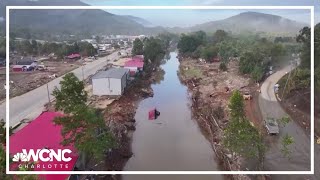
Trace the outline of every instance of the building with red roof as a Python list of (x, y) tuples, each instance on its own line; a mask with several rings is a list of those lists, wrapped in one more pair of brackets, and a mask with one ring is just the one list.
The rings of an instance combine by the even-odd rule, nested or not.
[(70, 55), (66, 57), (69, 59), (76, 60), (81, 58), (81, 55), (77, 53), (73, 54)]
[(124, 68), (129, 69), (130, 73), (130, 75), (132, 75), (138, 72), (143, 71), (144, 64), (143, 59), (139, 58), (132, 58), (132, 59), (126, 62), (125, 61)]
[[(26, 126), (14, 134), (10, 136), (9, 149), (10, 155), (14, 158), (18, 156), (15, 156), (19, 153), (23, 154), (24, 150), (30, 153), (30, 149), (35, 151), (40, 150), (44, 150), (44, 149), (56, 152), (59, 152), (59, 150), (72, 150), (68, 153), (65, 153), (65, 158), (69, 158), (68, 162), (61, 161), (51, 157), (47, 152), (46, 157), (50, 157), (50, 161), (44, 162), (39, 159), (35, 163), (32, 159), (26, 162), (22, 162), (23, 160), (21, 156), (19, 161), (15, 160), (10, 166), (10, 170), (17, 170), (18, 167), (25, 166), (27, 162), (30, 169), (37, 171), (72, 171), (75, 166), (79, 156), (74, 146), (65, 146), (61, 145), (62, 139), (61, 131), (62, 127), (54, 124), (53, 119), (62, 115), (61, 113), (53, 112), (44, 112), (30, 123)], [(39, 177), (48, 180), (63, 180), (67, 179), (71, 175), (65, 175), (39, 175)], [(32, 168), (29, 163), (34, 163), (34, 167)]]

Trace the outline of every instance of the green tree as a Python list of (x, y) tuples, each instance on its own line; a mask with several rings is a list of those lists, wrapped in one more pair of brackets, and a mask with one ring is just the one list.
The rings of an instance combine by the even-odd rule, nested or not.
[(249, 158), (258, 159), (259, 163), (258, 170), (262, 170), (263, 168), (264, 157), (265, 153), (265, 149), (266, 149), (263, 141), (263, 137), (261, 136), (256, 128), (251, 125), (248, 119), (236, 118), (231, 118), (231, 120), (228, 125), (224, 132), (223, 144), (224, 144), (226, 148), (227, 148), (233, 152), (246, 158)]
[(200, 57), (206, 60), (207, 61), (212, 61), (212, 59), (218, 55), (218, 48), (215, 46), (208, 46), (210, 47), (205, 47), (201, 49), (201, 53)]
[(36, 40), (31, 40), (31, 42), (32, 54), (37, 54), (38, 50), (38, 44)]
[(149, 59), (150, 60), (152, 64), (156, 66), (160, 65), (160, 63), (165, 54), (165, 50), (162, 44), (162, 41), (159, 39), (152, 37), (146, 40), (145, 39), (143, 52), (144, 56), (145, 61), (146, 60), (148, 66)]
[(82, 106), (86, 103), (87, 99), (87, 92), (83, 90), (85, 86), (83, 81), (79, 81), (79, 80), (73, 73), (69, 73), (64, 76), (62, 81), (60, 81), (61, 89), (60, 91), (58, 88), (54, 88), (53, 95), (55, 96), (56, 100), (55, 106), (57, 110), (62, 110), (66, 113), (71, 113), (78, 109), (77, 105), (78, 106)]
[(62, 81), (60, 82), (61, 90), (57, 88), (54, 89), (53, 94), (56, 99), (55, 109), (62, 111), (67, 115), (55, 118), (54, 122), (58, 125), (62, 126), (62, 132), (63, 139), (62, 144), (67, 145), (74, 144), (78, 151), (83, 152), (98, 159), (102, 158), (106, 150), (115, 146), (115, 142), (113, 137), (106, 126), (102, 116), (97, 110), (91, 108), (86, 105), (87, 95), (84, 89), (84, 83), (77, 78), (73, 73), (69, 73), (64, 76)]
[(256, 66), (262, 66), (262, 56), (259, 52), (258, 50), (255, 52), (251, 52), (253, 51), (247, 52), (245, 52), (240, 58), (239, 67), (239, 71), (244, 74), (249, 74), (253, 71)]
[(81, 54), (83, 56), (92, 56), (96, 54), (96, 50), (92, 45), (91, 43), (85, 42), (79, 42), (80, 55)]
[(177, 47), (179, 51), (181, 54), (189, 56), (198, 49), (200, 45), (201, 46), (205, 45), (207, 41), (206, 40), (206, 35), (203, 31), (199, 31), (188, 35), (184, 34), (182, 34), (178, 43)]
[(235, 90), (229, 100), (229, 102), (228, 106), (230, 110), (230, 114), (232, 119), (237, 118), (245, 118), (244, 103), (243, 97), (240, 92), (241, 91)]
[(239, 53), (238, 52), (238, 41), (232, 39), (228, 39), (221, 42), (216, 45), (218, 47), (219, 51), (219, 55), (223, 61), (227, 62), (228, 61), (230, 57), (237, 57)]
[(138, 38), (136, 38), (133, 43), (132, 54), (133, 55), (142, 55), (143, 53), (143, 42)]
[(286, 55), (287, 52), (286, 51), (285, 47), (281, 44), (275, 44), (271, 47), (270, 52), (271, 50), (270, 54), (273, 61), (274, 61), (278, 58)]
[(233, 152), (247, 158), (253, 158), (259, 160), (259, 165), (258, 169), (261, 170), (263, 169), (263, 165), (265, 150), (265, 146), (262, 137), (259, 132), (255, 127), (251, 125), (250, 121), (245, 117), (244, 106), (244, 101), (242, 96), (240, 92), (237, 90), (233, 92), (233, 93), (229, 100), (230, 117), (230, 121), (227, 127), (224, 131), (223, 145), (227, 148)]
[(251, 76), (254, 81), (257, 82), (258, 82), (262, 79), (263, 75), (263, 69), (261, 67), (257, 66), (256, 65), (251, 73)]
[(26, 54), (32, 54), (33, 50), (32, 46), (29, 40), (24, 40), (26, 41), (22, 41), (21, 44), (22, 48), (21, 46), (22, 49), (22, 52)]
[(228, 38), (228, 33), (223, 30), (218, 30), (214, 33), (213, 37), (213, 41), (214, 43), (218, 43), (223, 41)]
[(303, 45), (301, 57), (301, 67), (304, 67), (310, 69), (311, 67), (311, 31), (309, 27), (304, 27), (304, 28), (300, 30), (300, 34), (298, 35), (296, 39), (298, 43), (299, 42), (303, 44)]

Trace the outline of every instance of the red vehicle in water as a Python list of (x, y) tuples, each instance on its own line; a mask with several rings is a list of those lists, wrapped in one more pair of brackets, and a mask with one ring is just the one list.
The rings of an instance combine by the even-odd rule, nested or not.
[(148, 114), (149, 116), (148, 115), (149, 119), (149, 120), (153, 120), (157, 119), (157, 118), (160, 114), (159, 110), (158, 112), (156, 108), (155, 108), (151, 110), (150, 110)]

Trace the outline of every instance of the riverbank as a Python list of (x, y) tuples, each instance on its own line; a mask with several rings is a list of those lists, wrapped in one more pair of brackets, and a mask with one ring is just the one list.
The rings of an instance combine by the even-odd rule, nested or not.
[[(96, 160), (90, 159), (86, 166), (85, 170), (104, 171), (121, 171), (130, 157), (132, 156), (131, 145), (131, 138), (132, 134), (135, 129), (135, 120), (134, 118), (138, 103), (145, 98), (153, 96), (153, 92), (151, 86), (151, 84), (156, 82), (158, 74), (161, 73), (161, 69), (159, 67), (149, 74), (140, 74), (127, 86), (123, 95), (117, 98), (91, 96), (90, 78), (86, 79), (86, 87), (85, 89), (88, 93), (88, 104), (91, 106), (101, 110), (105, 121), (111, 132), (114, 136), (117, 143), (117, 146), (106, 153), (105, 159), (101, 160)], [(115, 180), (122, 179), (120, 175), (98, 175), (94, 178), (101, 179), (110, 179)], [(49, 107), (46, 103), (46, 111), (54, 111), (54, 107), (55, 101), (52, 101)]]
[[(178, 74), (182, 83), (184, 83), (192, 93), (192, 105), (191, 105), (193, 117), (198, 123), (203, 133), (208, 140), (210, 142), (218, 160), (222, 170), (235, 171), (244, 170), (241, 165), (243, 160), (241, 157), (235, 156), (225, 148), (224, 148), (222, 144), (223, 130), (225, 129), (228, 122), (228, 101), (233, 90), (238, 89), (242, 91), (249, 91), (252, 89), (249, 85), (249, 77), (240, 76), (238, 72), (238, 61), (231, 61), (229, 62), (227, 71), (223, 71), (219, 69), (220, 63), (206, 63), (191, 59), (184, 58), (180, 60), (180, 66)], [(250, 179), (247, 175), (228, 175), (228, 179)]]
[[(190, 106), (191, 102), (188, 89), (179, 79), (177, 73), (179, 69), (179, 63), (176, 52), (170, 52), (170, 58), (162, 62), (160, 67), (163, 71), (159, 77), (159, 81), (151, 86), (155, 95), (140, 101), (135, 116), (136, 123), (135, 130), (132, 137), (132, 149), (133, 155), (129, 160), (124, 168), (127, 171), (219, 171), (220, 169), (214, 153), (210, 144), (201, 132), (197, 122), (193, 120)], [(161, 113), (156, 120), (149, 120), (148, 115), (148, 110), (155, 108)], [(223, 180), (223, 175), (211, 175), (207, 176), (200, 176), (196, 179), (203, 180)], [(123, 180), (141, 180), (140, 176), (123, 176)], [(162, 176), (155, 176), (151, 179), (163, 179)], [(190, 177), (184, 177), (185, 180), (194, 179)], [(174, 176), (167, 179), (175, 179)]]
[(159, 69), (155, 70), (152, 74), (148, 76), (140, 76), (135, 79), (127, 88), (124, 94), (117, 100), (116, 100), (109, 105), (107, 107), (104, 111), (104, 118), (108, 127), (117, 140), (118, 146), (109, 153), (108, 154), (103, 167), (104, 170), (113, 171), (118, 171), (123, 170), (126, 163), (132, 155), (131, 144), (132, 134), (135, 129), (135, 123), (136, 121), (134, 117), (136, 112), (137, 106), (140, 101), (148, 97), (153, 97), (153, 92), (151, 86), (151, 84), (155, 82), (155, 76), (159, 73)]

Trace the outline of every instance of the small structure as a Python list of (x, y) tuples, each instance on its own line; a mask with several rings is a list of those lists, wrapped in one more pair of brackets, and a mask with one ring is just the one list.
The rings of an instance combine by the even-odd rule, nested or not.
[(72, 54), (68, 56), (67, 55), (67, 59), (73, 60), (77, 60), (81, 58), (81, 55), (77, 53), (76, 54)]
[(132, 59), (130, 60), (126, 62), (125, 61), (124, 68), (129, 69), (131, 75), (132, 74), (137, 74), (135, 73), (143, 71), (144, 64), (143, 60), (137, 59)]
[(122, 95), (127, 84), (127, 82), (129, 71), (128, 69), (120, 68), (112, 68), (106, 71), (100, 71), (92, 77), (92, 81), (93, 95), (97, 95), (99, 96), (106, 95)]
[[(54, 118), (60, 116), (64, 116), (60, 113), (54, 112), (44, 112), (34, 120), (26, 126), (14, 134), (10, 136), (9, 153), (13, 156), (14, 162), (10, 166), (10, 170), (15, 170), (20, 166), (24, 167), (27, 163), (29, 168), (36, 171), (72, 171), (75, 167), (79, 156), (74, 146), (65, 146), (61, 145), (63, 138), (61, 134), (62, 127), (54, 124)], [(24, 162), (20, 162), (27, 160), (21, 158), (27, 158), (25, 154), (25, 156), (20, 155), (25, 151), (30, 152), (31, 149), (35, 152), (40, 151), (46, 149), (52, 151), (58, 152), (67, 149), (71, 150), (71, 153), (66, 153), (64, 158), (71, 158), (70, 161), (61, 161), (56, 159), (58, 158), (53, 158), (49, 161), (41, 161), (41, 159), (34, 160), (32, 157), (30, 161)], [(39, 179), (54, 180), (63, 180), (68, 179), (70, 175), (61, 174), (53, 175), (47, 174), (49, 175), (38, 175)], [(46, 158), (49, 154), (47, 153), (43, 153)], [(35, 163), (33, 169), (30, 163)], [(20, 159), (22, 161), (16, 161)]]

